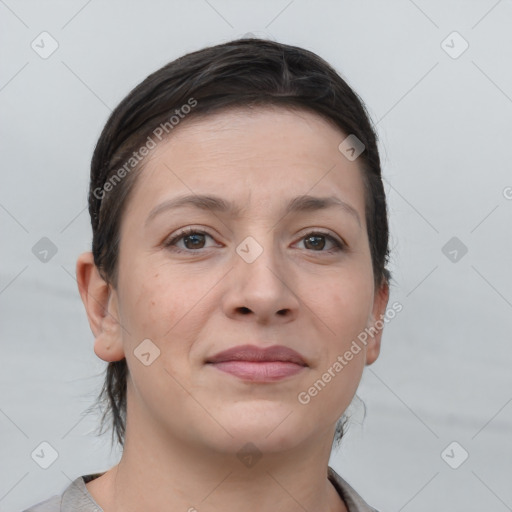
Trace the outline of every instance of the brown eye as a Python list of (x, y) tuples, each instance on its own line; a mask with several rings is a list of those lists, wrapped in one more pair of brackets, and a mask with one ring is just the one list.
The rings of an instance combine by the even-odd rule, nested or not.
[[(193, 249), (202, 248), (205, 242), (204, 237), (205, 235), (201, 233), (196, 233), (182, 237), (185, 245), (187, 249)], [(189, 242), (191, 246), (187, 246)]]
[(315, 235), (309, 235), (305, 240), (305, 244), (307, 248), (318, 249), (323, 249), (325, 246), (325, 238), (327, 237)]
[(325, 251), (323, 250), (326, 245), (326, 240), (332, 243), (336, 250), (343, 250), (345, 245), (334, 237), (328, 234), (320, 232), (308, 233), (305, 237), (303, 237), (305, 247), (316, 252), (329, 252), (329, 250)]
[[(182, 252), (189, 251), (194, 252), (194, 250), (205, 248), (206, 238), (207, 237), (213, 238), (209, 234), (203, 231), (191, 228), (180, 232), (165, 243), (165, 247), (171, 247), (178, 252)], [(183, 241), (184, 247), (178, 247), (178, 242), (180, 242)]]

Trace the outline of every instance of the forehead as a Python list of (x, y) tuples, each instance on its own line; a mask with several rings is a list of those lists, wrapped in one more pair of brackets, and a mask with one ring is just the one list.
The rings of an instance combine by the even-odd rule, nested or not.
[(137, 205), (144, 202), (146, 209), (174, 195), (213, 193), (232, 201), (272, 208), (274, 203), (299, 195), (333, 195), (348, 202), (364, 217), (364, 186), (359, 162), (347, 159), (337, 148), (347, 135), (320, 115), (304, 110), (291, 110), (278, 107), (265, 107), (256, 109), (238, 108), (185, 119), (168, 137), (158, 144), (142, 168), (132, 200)]

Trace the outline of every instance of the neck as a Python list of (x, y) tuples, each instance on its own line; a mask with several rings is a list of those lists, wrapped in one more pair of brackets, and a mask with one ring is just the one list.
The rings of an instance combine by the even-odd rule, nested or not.
[(121, 461), (101, 477), (87, 484), (88, 490), (105, 512), (121, 512), (181, 510), (190, 512), (229, 511), (243, 510), (247, 512), (313, 510), (323, 512), (346, 512), (347, 508), (327, 477), (327, 467), (331, 450), (331, 433), (323, 433), (317, 438), (285, 452), (265, 453), (259, 458), (240, 458), (235, 454), (215, 453), (210, 446), (190, 446), (182, 439), (174, 439), (145, 424), (143, 429), (136, 424), (127, 425), (125, 442)]

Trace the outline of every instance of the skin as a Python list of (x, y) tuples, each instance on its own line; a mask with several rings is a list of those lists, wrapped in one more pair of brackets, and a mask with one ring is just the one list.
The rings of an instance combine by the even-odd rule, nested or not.
[[(326, 476), (336, 422), (354, 397), (365, 366), (373, 363), (380, 353), (381, 329), (307, 405), (298, 402), (298, 392), (307, 391), (350, 346), (356, 336), (384, 315), (390, 292), (386, 284), (375, 289), (365, 215), (363, 182), (358, 160), (349, 161), (337, 148), (346, 135), (314, 113), (260, 107), (257, 111), (233, 110), (184, 122), (154, 149), (138, 179), (122, 221), (117, 290), (110, 287), (99, 275), (90, 252), (80, 255), (77, 264), (78, 285), (95, 339), (94, 351), (103, 361), (127, 360), (130, 374), (127, 390), (128, 412), (125, 444), (121, 462), (86, 487), (105, 512), (148, 510), (249, 511), (343, 511), (347, 508)], [(288, 346), (302, 354), (309, 366), (299, 373), (271, 383), (250, 383), (204, 364), (208, 356), (246, 342), (265, 347), (277, 344)], [(162, 212), (145, 225), (152, 208), (170, 198), (188, 194), (215, 194), (241, 206), (240, 216), (189, 207)], [(338, 197), (356, 209), (360, 220), (338, 208), (283, 215), (283, 208), (292, 198), (305, 194)], [(264, 251), (250, 264), (235, 251), (247, 236), (253, 237)], [(160, 356), (146, 367), (133, 352), (147, 338), (160, 350)], [(206, 231), (210, 235), (178, 240), (174, 248), (163, 245), (172, 235), (189, 226)], [(249, 468), (236, 455), (249, 442), (256, 446), (262, 458)], [(319, 229), (346, 243), (341, 251), (327, 238), (310, 239)]]

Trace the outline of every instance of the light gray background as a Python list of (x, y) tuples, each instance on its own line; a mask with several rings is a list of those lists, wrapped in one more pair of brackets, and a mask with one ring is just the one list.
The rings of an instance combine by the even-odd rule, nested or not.
[[(92, 337), (74, 278), (76, 257), (90, 246), (91, 233), (86, 203), (90, 160), (95, 142), (111, 110), (140, 81), (167, 62), (187, 52), (252, 33), (310, 49), (332, 63), (363, 98), (378, 128), (390, 211), (393, 284), (390, 302), (402, 302), (403, 310), (385, 327), (381, 358), (365, 371), (358, 394), (367, 405), (367, 415), (361, 426), (361, 408), (356, 408), (353, 422), (340, 450), (332, 455), (331, 463), (370, 503), (383, 511), (512, 511), (512, 348), (510, 330), (512, 299), (512, 201), (511, 132), (512, 96), (512, 1), (498, 1), (258, 1), (195, 0), (185, 1), (28, 1), (0, 0), (1, 74), (0, 78), (1, 152), (0, 216), (2, 243), (0, 283), (1, 333), (0, 382), (0, 511), (16, 511), (61, 492), (76, 476), (106, 469), (118, 462), (119, 452), (109, 453), (108, 435), (98, 439), (91, 434), (99, 418), (82, 414), (100, 390), (105, 363), (94, 355)], [(59, 458), (45, 471), (35, 463), (30, 454), (45, 440), (58, 450)], [(43, 30), (49, 32), (60, 47), (45, 60), (30, 47)], [(45, 264), (35, 257), (31, 249), (43, 236), (51, 239), (59, 251)], [(469, 250), (454, 263), (441, 249), (454, 236)], [(453, 470), (440, 455), (453, 440), (460, 444), (444, 458), (456, 465), (466, 450), (470, 458)], [(457, 31), (470, 47), (455, 59), (464, 44), (453, 31)]]

